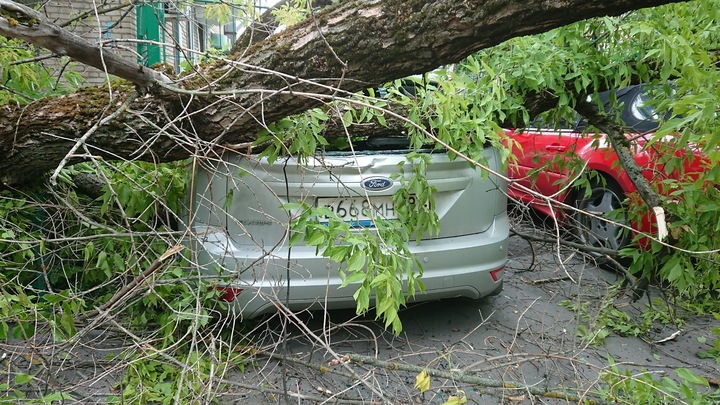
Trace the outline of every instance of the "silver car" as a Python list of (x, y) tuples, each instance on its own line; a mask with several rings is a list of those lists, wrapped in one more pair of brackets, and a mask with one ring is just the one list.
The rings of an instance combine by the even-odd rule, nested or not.
[[(407, 161), (407, 152), (391, 142), (372, 142), (353, 152), (324, 152), (300, 164), (292, 158), (282, 159), (271, 164), (265, 159), (228, 154), (216, 162), (207, 162), (195, 174), (190, 216), (195, 263), (204, 274), (217, 275), (226, 300), (246, 318), (275, 311), (278, 303), (286, 303), (286, 287), (290, 284), (289, 306), (290, 310), (351, 308), (356, 306), (353, 296), (357, 286), (350, 285), (343, 288), (339, 270), (347, 266), (332, 261), (318, 254), (315, 246), (297, 245), (289, 246), (289, 214), (283, 204), (302, 201), (311, 206), (327, 206), (344, 220), (359, 228), (372, 228), (375, 220), (394, 221), (393, 194), (401, 188), (398, 164)], [(462, 159), (450, 160), (446, 153), (432, 153), (426, 175), (430, 185), (435, 188), (435, 206), (440, 225), (439, 233), (409, 243), (409, 249), (423, 268), (422, 278), (426, 291), (415, 295), (410, 301), (431, 300), (452, 297), (481, 298), (501, 291), (507, 256), (509, 226), (506, 208), (506, 183), (494, 175), (483, 175)], [(501, 167), (499, 152), (488, 146), (484, 152), (489, 167), (499, 171)], [(373, 207), (373, 210), (347, 210), (342, 207)]]

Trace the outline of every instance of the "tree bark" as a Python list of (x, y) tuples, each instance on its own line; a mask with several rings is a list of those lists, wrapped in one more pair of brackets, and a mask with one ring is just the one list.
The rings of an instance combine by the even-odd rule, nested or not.
[[(123, 114), (94, 130), (74, 156), (65, 156), (98, 120), (111, 114), (135, 91), (134, 86), (114, 84), (112, 89), (85, 89), (69, 95), (47, 99), (24, 107), (6, 108), (0, 115), (0, 181), (7, 186), (21, 186), (66, 160), (68, 164), (96, 157), (107, 159), (137, 159), (160, 162), (182, 159), (220, 144), (233, 144), (254, 141), (256, 131), (283, 117), (301, 112), (331, 100), (333, 95), (356, 91), (398, 78), (431, 70), (439, 66), (458, 61), (478, 50), (498, 44), (513, 37), (537, 33), (594, 16), (621, 14), (634, 9), (672, 3), (668, 0), (601, 0), (590, 2), (571, 0), (561, 2), (501, 0), (494, 1), (420, 0), (346, 0), (315, 13), (306, 20), (247, 48), (236, 47), (233, 54), (171, 84), (160, 86), (163, 76), (147, 74), (154, 83), (142, 82), (124, 70), (108, 66), (109, 71), (152, 91), (150, 95), (138, 98)], [(46, 24), (15, 2), (0, 0), (0, 34), (25, 39), (41, 46), (55, 46), (51, 38), (32, 36), (35, 30), (47, 30)], [(107, 66), (109, 50), (93, 49), (90, 57), (84, 48), (54, 49), (80, 62), (96, 65), (101, 51)], [(71, 33), (56, 31), (62, 38), (72, 38)]]
[(578, 104), (577, 111), (593, 126), (607, 135), (613, 149), (617, 155), (619, 161), (644, 202), (650, 209), (662, 206), (662, 200), (660, 196), (652, 187), (649, 182), (643, 175), (643, 169), (638, 165), (630, 148), (630, 142), (626, 137), (622, 125), (612, 120), (604, 114), (600, 112), (596, 105), (591, 102), (584, 101)]

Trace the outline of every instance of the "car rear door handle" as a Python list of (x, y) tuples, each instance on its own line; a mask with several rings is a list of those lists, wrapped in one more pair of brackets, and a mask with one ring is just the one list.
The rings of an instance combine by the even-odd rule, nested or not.
[(548, 151), (553, 152), (564, 152), (566, 151), (566, 147), (557, 143), (553, 143), (555, 144), (548, 145), (544, 148)]

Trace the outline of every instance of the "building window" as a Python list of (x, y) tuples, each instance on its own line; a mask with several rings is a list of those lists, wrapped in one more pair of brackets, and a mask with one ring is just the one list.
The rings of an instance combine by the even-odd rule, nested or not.
[(205, 25), (199, 23), (197, 24), (198, 44), (198, 48), (199, 52), (204, 53), (206, 49), (206, 34)]

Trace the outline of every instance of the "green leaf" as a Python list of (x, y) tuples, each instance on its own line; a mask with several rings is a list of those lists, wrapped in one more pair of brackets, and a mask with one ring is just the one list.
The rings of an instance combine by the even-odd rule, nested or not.
[(23, 373), (19, 373), (15, 375), (14, 381), (15, 385), (20, 385), (25, 384), (31, 381), (32, 381), (33, 377), (30, 375)]
[(84, 249), (84, 260), (87, 264), (90, 260), (95, 251), (94, 248), (94, 243), (91, 241), (86, 244), (86, 245)]
[(348, 127), (352, 125), (353, 121), (353, 116), (352, 111), (346, 111), (342, 116), (342, 122), (345, 127)]
[(328, 116), (323, 110), (319, 109), (313, 109), (308, 111), (311, 116), (316, 119), (322, 121), (327, 121), (329, 117)]
[(292, 203), (288, 202), (290, 203), (286, 203), (281, 206), (284, 210), (289, 211), (294, 211), (298, 210), (303, 207), (303, 205), (299, 203)]
[(4, 321), (0, 321), (0, 340), (5, 340), (8, 338), (9, 332), (9, 328), (8, 324)]
[(380, 114), (379, 113), (376, 117), (378, 121), (378, 123), (384, 127), (387, 127), (387, 123), (385, 118), (384, 115)]
[(356, 272), (360, 270), (364, 267), (366, 260), (366, 256), (364, 252), (360, 251), (355, 251), (351, 256), (348, 262), (348, 272)]
[(234, 193), (234, 189), (231, 188), (227, 193), (225, 199), (222, 206), (223, 210), (228, 210), (232, 205), (233, 197)]
[(301, 233), (297, 232), (293, 232), (290, 237), (289, 242), (290, 246), (294, 246), (302, 242), (303, 238), (303, 236)]
[(306, 240), (306, 244), (309, 246), (319, 246), (325, 243), (326, 238), (324, 233), (323, 233), (319, 231), (316, 231), (310, 234), (309, 234)]
[(75, 398), (68, 394), (63, 392), (57, 392), (45, 396), (44, 398), (43, 396), (43, 403), (61, 402), (61, 403), (65, 401), (73, 401), (76, 399)]
[(60, 323), (68, 337), (74, 336), (76, 332), (75, 329), (75, 325), (73, 315), (69, 311), (65, 311), (60, 319)]
[(370, 293), (370, 287), (362, 286), (354, 293), (353, 297), (357, 303), (357, 313), (360, 314), (365, 313), (369, 309)]
[(683, 268), (679, 262), (675, 262), (672, 266), (668, 274), (667, 279), (672, 282), (677, 280), (682, 276), (683, 272)]
[(314, 211), (316, 216), (318, 217), (331, 218), (333, 217), (333, 211), (329, 209), (329, 208), (325, 206), (320, 206), (322, 207), (317, 207)]
[(113, 256), (113, 261), (115, 268), (116, 272), (124, 272), (125, 270), (125, 262), (123, 258), (120, 254), (116, 253)]
[(708, 380), (703, 377), (699, 376), (695, 374), (691, 371), (685, 368), (679, 368), (675, 370), (678, 376), (678, 377), (685, 381), (695, 385), (699, 385), (707, 387), (709, 386)]
[(345, 261), (348, 253), (349, 253), (351, 247), (346, 245), (342, 245), (340, 246), (335, 246), (329, 249), (328, 255), (331, 260), (338, 263)]
[(360, 282), (366, 279), (366, 274), (362, 272), (354, 272), (344, 279), (342, 283), (339, 288), (341, 288), (345, 287), (350, 284)]
[(60, 294), (50, 293), (48, 293), (43, 296), (43, 299), (47, 302), (51, 304), (56, 304), (61, 302), (68, 298), (67, 297)]
[(373, 287), (378, 287), (383, 284), (387, 282), (389, 277), (387, 273), (381, 273), (373, 279), (371, 283), (372, 288)]
[(108, 277), (112, 276), (111, 275), (110, 267), (107, 258), (107, 252), (103, 250), (99, 252), (97, 261), (96, 266), (97, 267), (103, 270), (103, 273)]

